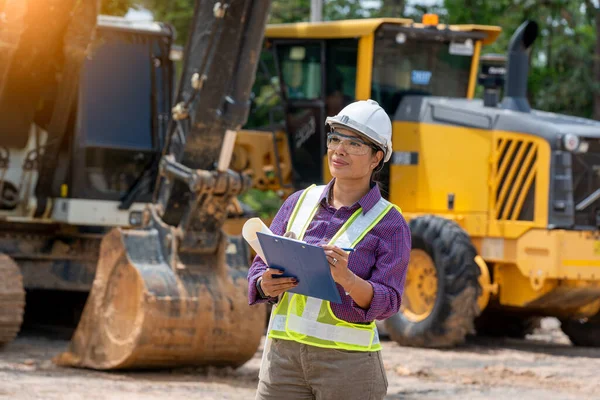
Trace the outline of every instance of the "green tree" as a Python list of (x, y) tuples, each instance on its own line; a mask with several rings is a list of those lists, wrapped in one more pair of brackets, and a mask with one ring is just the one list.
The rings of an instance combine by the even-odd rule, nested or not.
[(351, 19), (363, 18), (371, 16), (371, 10), (363, 7), (361, 0), (326, 0), (324, 3), (324, 9), (323, 11), (324, 19), (330, 21), (334, 20)]
[[(562, 0), (529, 1), (517, 0), (498, 0), (491, 2), (484, 0), (445, 0), (446, 18), (449, 23), (471, 23), (502, 26), (503, 31), (496, 43), (484, 49), (483, 53), (505, 53), (511, 36), (520, 24), (528, 18), (537, 22), (539, 26), (539, 36), (532, 49), (531, 65), (528, 86), (528, 94), (532, 107), (544, 110), (585, 117), (592, 117), (595, 82), (600, 81), (600, 64), (598, 67), (599, 73), (594, 77), (594, 52), (596, 7), (589, 13), (582, 5), (584, 1)], [(590, 0), (586, 0), (589, 4), (593, 5)], [(596, 116), (600, 116), (600, 109)]]
[(193, 18), (196, 0), (137, 0), (140, 5), (152, 12), (155, 20), (171, 24), (175, 29), (177, 33), (176, 43), (183, 46), (187, 41), (191, 25)]
[(584, 0), (587, 20), (590, 25), (594, 26), (594, 33), (593, 31), (594, 39), (593, 74), (593, 83), (592, 87), (593, 95), (593, 118), (600, 121), (600, 7), (595, 6), (592, 0)]
[[(178, 33), (176, 42), (181, 45), (185, 44), (193, 17), (196, 0), (138, 0), (135, 4), (140, 4), (152, 12), (156, 20), (167, 22), (173, 25)], [(310, 0), (298, 0), (294, 1), (284, 0), (276, 0), (272, 2), (269, 20), (269, 24), (300, 22), (310, 21)], [(362, 18), (371, 16), (371, 10), (363, 7), (360, 0), (324, 0), (323, 20), (332, 20)], [(125, 2), (135, 2), (135, 0), (105, 0), (103, 1), (120, 3)]]
[(405, 12), (406, 0), (382, 0), (380, 8), (374, 11), (373, 15), (377, 17), (385, 17), (394, 18), (405, 17)]
[[(310, 20), (310, 0), (298, 0), (294, 1), (276, 0), (272, 3), (269, 23), (279, 23), (306, 22)], [(363, 18), (371, 16), (371, 10), (364, 7), (361, 0), (324, 0), (323, 9), (323, 20), (328, 21), (346, 19), (350, 19)]]
[(310, 17), (310, 0), (297, 0), (293, 1), (279, 0), (272, 1), (269, 23), (284, 23), (308, 21)]

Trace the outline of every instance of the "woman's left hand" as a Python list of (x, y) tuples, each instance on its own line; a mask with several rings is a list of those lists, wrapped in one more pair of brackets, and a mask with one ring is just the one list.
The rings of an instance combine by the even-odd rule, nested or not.
[(329, 245), (322, 245), (328, 260), (334, 281), (345, 287), (352, 282), (353, 274), (348, 268), (348, 260), (349, 254), (345, 251), (335, 246)]

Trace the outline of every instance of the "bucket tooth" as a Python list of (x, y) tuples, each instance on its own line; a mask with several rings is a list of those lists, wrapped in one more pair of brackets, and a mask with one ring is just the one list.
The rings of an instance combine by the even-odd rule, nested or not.
[(247, 306), (247, 282), (245, 272), (228, 267), (224, 259), (227, 240), (224, 235), (216, 255), (185, 255), (186, 263), (183, 268), (175, 270), (166, 262), (166, 257), (162, 254), (158, 230), (124, 230), (116, 228), (103, 238), (95, 280), (80, 321), (67, 351), (53, 359), (57, 365), (105, 370), (119, 369), (208, 365), (238, 367), (254, 356), (263, 334), (267, 308)]

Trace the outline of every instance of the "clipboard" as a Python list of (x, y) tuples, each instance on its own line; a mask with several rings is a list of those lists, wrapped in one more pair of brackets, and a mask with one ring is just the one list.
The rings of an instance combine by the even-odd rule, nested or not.
[(342, 303), (338, 288), (331, 274), (330, 268), (324, 250), (320, 247), (297, 240), (280, 236), (271, 235), (258, 232), (257, 236), (269, 267), (283, 271), (282, 277), (296, 277), (299, 281), (298, 286), (287, 291), (329, 301), (335, 303)]

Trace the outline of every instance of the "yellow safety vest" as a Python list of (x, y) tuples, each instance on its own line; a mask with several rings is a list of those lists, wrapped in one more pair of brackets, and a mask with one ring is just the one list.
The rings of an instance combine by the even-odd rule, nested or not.
[[(320, 347), (342, 349), (356, 351), (377, 351), (381, 349), (377, 328), (374, 321), (368, 324), (361, 324), (346, 322), (336, 317), (332, 311), (330, 302), (308, 296), (293, 293), (285, 292), (278, 304), (272, 310), (268, 331), (268, 336), (272, 338), (283, 339)], [(362, 207), (358, 209), (339, 230), (329, 243), (344, 248), (355, 247), (365, 236), (387, 213), (393, 207), (398, 208), (386, 200), (381, 198), (371, 210), (363, 214)], [(298, 239), (302, 240), (309, 224), (319, 207), (319, 199), (325, 187), (313, 185), (303, 192), (294, 208), (286, 229), (295, 233)]]

